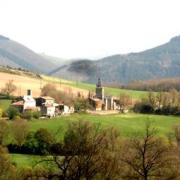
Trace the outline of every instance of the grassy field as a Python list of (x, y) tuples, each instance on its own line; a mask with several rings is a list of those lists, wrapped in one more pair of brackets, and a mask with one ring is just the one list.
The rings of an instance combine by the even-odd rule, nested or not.
[[(55, 83), (67, 85), (69, 86), (78, 88), (90, 91), (95, 91), (95, 84), (81, 83), (83, 82), (73, 81), (69, 81), (61, 79), (54, 77), (47, 76), (43, 75), (41, 75), (43, 78), (45, 80), (52, 83)], [(148, 92), (142, 91), (129, 90), (123, 89), (113, 88), (105, 87), (105, 94), (108, 95), (116, 96), (118, 97), (121, 93), (125, 93), (129, 95), (133, 98), (139, 99), (140, 98), (144, 97), (147, 93)]]
[(154, 127), (158, 129), (158, 134), (161, 136), (166, 136), (167, 134), (172, 132), (173, 125), (180, 124), (180, 119), (179, 117), (171, 116), (149, 115), (135, 114), (131, 113), (129, 114), (105, 115), (105, 116), (101, 115), (81, 114), (76, 114), (69, 116), (63, 116), (58, 118), (45, 120), (47, 119), (29, 121), (29, 125), (30, 125), (32, 131), (35, 131), (40, 128), (45, 128), (49, 129), (52, 133), (57, 134), (60, 139), (62, 139), (65, 131), (69, 123), (74, 121), (83, 120), (87, 120), (93, 123), (100, 124), (102, 128), (114, 127), (119, 131), (122, 136), (127, 137), (132, 137), (136, 134), (142, 135), (144, 130), (145, 122), (147, 121), (151, 121)]
[[(166, 137), (171, 134), (172, 136), (173, 134), (173, 128), (174, 126), (179, 124), (180, 126), (180, 119), (179, 117), (169, 116), (149, 115), (135, 114), (131, 113), (133, 114), (126, 114), (108, 115), (104, 116), (100, 115), (80, 114), (76, 114), (69, 116), (63, 116), (58, 118), (52, 119), (47, 119), (35, 120), (29, 121), (29, 124), (32, 131), (36, 131), (40, 128), (46, 128), (55, 135), (56, 135), (57, 139), (62, 140), (69, 123), (72, 122), (80, 120), (85, 120), (98, 124), (103, 128), (114, 127), (120, 132), (120, 136), (125, 137), (130, 137), (132, 138), (136, 136), (141, 137), (142, 137), (143, 134), (146, 121), (151, 121), (153, 126), (157, 129), (158, 133), (158, 135), (162, 137)], [(13, 163), (17, 164), (17, 167), (32, 166), (38, 161), (40, 160), (40, 156), (25, 155), (17, 154), (13, 154), (11, 155), (12, 161)]]
[(6, 111), (9, 107), (11, 103), (11, 100), (5, 99), (0, 99), (0, 109), (3, 109), (1, 110)]
[(36, 166), (35, 165), (36, 163), (41, 160), (41, 157), (37, 155), (36, 157), (36, 155), (32, 155), (18, 154), (11, 154), (10, 157), (11, 155), (11, 160), (13, 164), (14, 164), (19, 168), (23, 168), (31, 166), (30, 167)]

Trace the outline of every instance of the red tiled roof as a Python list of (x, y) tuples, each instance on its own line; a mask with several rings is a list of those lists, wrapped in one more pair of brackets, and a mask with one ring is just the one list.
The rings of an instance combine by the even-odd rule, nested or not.
[(23, 106), (24, 104), (24, 102), (22, 101), (18, 101), (11, 104), (14, 106)]

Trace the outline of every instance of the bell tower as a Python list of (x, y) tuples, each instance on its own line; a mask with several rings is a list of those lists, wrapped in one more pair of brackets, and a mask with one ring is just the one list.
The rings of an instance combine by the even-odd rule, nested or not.
[(96, 98), (98, 98), (102, 100), (104, 100), (104, 87), (102, 87), (101, 79), (99, 77), (98, 79), (98, 83), (96, 85)]

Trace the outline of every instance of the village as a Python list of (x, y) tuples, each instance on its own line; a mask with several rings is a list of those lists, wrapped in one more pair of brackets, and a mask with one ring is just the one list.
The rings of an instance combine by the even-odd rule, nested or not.
[[(40, 112), (42, 117), (49, 117), (49, 118), (58, 116), (63, 115), (69, 115), (75, 112), (74, 106), (72, 105), (68, 105), (63, 102), (56, 102), (54, 98), (49, 96), (47, 96), (33, 97), (33, 93), (31, 89), (28, 89), (26, 95), (17, 98), (12, 102), (11, 106), (17, 108), (20, 113), (22, 113), (30, 111), (36, 111)], [(96, 86), (95, 93), (91, 93), (90, 91), (87, 100), (91, 107), (91, 110), (86, 110), (91, 113), (95, 113), (99, 114), (103, 112), (104, 113), (118, 113), (121, 111), (121, 107), (119, 102), (119, 98), (111, 96), (105, 96), (104, 88), (102, 85), (101, 79), (99, 78), (97, 83)], [(128, 109), (123, 109), (123, 113), (128, 112)]]
[(12, 106), (17, 108), (21, 114), (22, 113), (28, 111), (37, 111), (41, 112), (41, 115), (44, 116), (49, 117), (53, 117), (64, 114), (69, 114), (74, 112), (74, 111), (73, 107), (70, 107), (66, 105), (62, 104), (60, 104), (56, 103), (54, 98), (47, 96), (42, 96), (37, 98), (33, 98), (32, 96), (32, 92), (31, 90), (27, 90), (27, 95), (25, 95), (22, 97), (20, 97), (19, 101), (14, 102), (11, 104)]

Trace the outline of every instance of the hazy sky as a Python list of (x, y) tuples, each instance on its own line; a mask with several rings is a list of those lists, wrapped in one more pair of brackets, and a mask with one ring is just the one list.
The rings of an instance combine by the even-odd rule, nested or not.
[(150, 48), (166, 42), (172, 37), (180, 34), (180, 0), (0, 0), (0, 34), (6, 36), (27, 46), (38, 53), (41, 52), (51, 55), (64, 58), (98, 58), (109, 55), (122, 53), (135, 52)]

